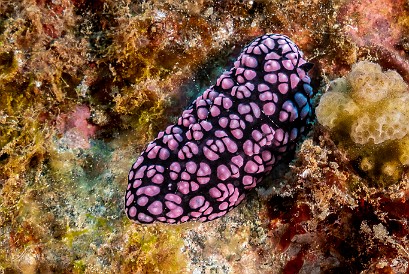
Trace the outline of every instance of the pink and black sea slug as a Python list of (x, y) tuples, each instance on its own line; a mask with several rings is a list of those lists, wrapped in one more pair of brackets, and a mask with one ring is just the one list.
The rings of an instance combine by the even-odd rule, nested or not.
[(177, 123), (169, 126), (150, 143), (133, 165), (129, 173), (127, 190), (125, 196), (125, 212), (130, 219), (138, 223), (151, 223), (156, 221), (170, 223), (180, 223), (192, 220), (209, 221), (222, 216), (241, 203), (247, 193), (259, 183), (286, 154), (294, 151), (297, 142), (305, 131), (312, 116), (312, 109), (310, 101), (313, 92), (307, 72), (313, 66), (303, 59), (303, 54), (288, 37), (277, 34), (269, 34), (257, 38), (244, 48), (231, 69), (223, 73), (217, 80), (215, 85), (210, 87), (187, 108), (178, 119)]

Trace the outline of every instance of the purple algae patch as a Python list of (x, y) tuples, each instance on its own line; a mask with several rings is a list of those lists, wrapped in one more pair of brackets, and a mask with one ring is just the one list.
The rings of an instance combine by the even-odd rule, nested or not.
[(313, 93), (307, 73), (312, 66), (303, 59), (303, 54), (287, 36), (276, 34), (269, 34), (257, 38), (244, 48), (231, 69), (220, 76), (215, 85), (210, 87), (187, 108), (179, 118), (177, 124), (168, 126), (165, 130), (159, 133), (157, 138), (150, 143), (132, 167), (128, 176), (128, 186), (125, 195), (125, 212), (130, 219), (138, 223), (152, 223), (156, 221), (168, 223), (180, 223), (192, 220), (208, 221), (221, 217), (241, 203), (247, 193), (259, 183), (286, 154), (294, 151), (296, 145), (307, 127), (312, 115), (311, 97)]

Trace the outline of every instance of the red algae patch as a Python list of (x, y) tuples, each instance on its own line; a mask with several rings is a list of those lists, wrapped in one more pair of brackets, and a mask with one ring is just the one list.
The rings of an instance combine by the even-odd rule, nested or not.
[(317, 129), (314, 140), (320, 145), (314, 145), (312, 139), (308, 140), (301, 146), (298, 160), (294, 164), (290, 173), (297, 176), (290, 176), (279, 188), (275, 188), (269, 206), (268, 214), (270, 219), (271, 239), (273, 243), (272, 253), (283, 255), (280, 261), (283, 265), (283, 273), (328, 272), (338, 272), (353, 273), (363, 271), (390, 271), (401, 273), (408, 271), (409, 255), (406, 251), (409, 247), (406, 240), (408, 230), (407, 225), (408, 216), (406, 212), (408, 195), (409, 191), (407, 177), (400, 184), (384, 189), (368, 188), (359, 176), (351, 172), (351, 166), (343, 153), (337, 149), (327, 135)]

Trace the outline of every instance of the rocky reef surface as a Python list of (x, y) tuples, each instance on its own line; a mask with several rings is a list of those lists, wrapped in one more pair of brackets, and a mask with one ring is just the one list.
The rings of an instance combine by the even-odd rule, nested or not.
[[(232, 65), (241, 48), (255, 37), (267, 33), (280, 33), (288, 36), (302, 49), (307, 60), (315, 65), (310, 72), (313, 88), (319, 92), (314, 104), (319, 105), (321, 94), (328, 93), (336, 78), (347, 79), (353, 65), (363, 60), (378, 64), (383, 71), (394, 70), (401, 78), (406, 94), (409, 77), (409, 6), (405, 0), (274, 1), (191, 1), (175, 0), (155, 1), (23, 0), (0, 2), (0, 272), (7, 273), (332, 273), (407, 273), (409, 268), (409, 179), (401, 148), (408, 145), (395, 140), (374, 156), (343, 132), (336, 132), (328, 125), (316, 121), (291, 162), (280, 165), (241, 205), (222, 218), (206, 223), (189, 222), (181, 225), (137, 225), (127, 219), (123, 210), (123, 199), (129, 169), (148, 142), (169, 124), (173, 123), (186, 106), (217, 79), (224, 70)], [(378, 158), (387, 154), (389, 159), (397, 159), (389, 167), (379, 168), (388, 178), (379, 180), (378, 171), (368, 172), (372, 157)], [(371, 100), (364, 91), (353, 100)], [(400, 119), (409, 123), (408, 118), (403, 110)]]

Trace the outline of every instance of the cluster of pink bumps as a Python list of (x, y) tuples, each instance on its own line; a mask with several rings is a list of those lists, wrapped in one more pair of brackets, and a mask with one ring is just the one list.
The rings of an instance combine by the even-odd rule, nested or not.
[(185, 110), (179, 118), (177, 124), (169, 126), (150, 143), (132, 167), (128, 177), (129, 182), (125, 196), (125, 211), (128, 217), (138, 223), (149, 223), (156, 222), (179, 223), (191, 220), (209, 221), (222, 216), (235, 207), (244, 199), (247, 192), (256, 186), (287, 153), (293, 152), (311, 117), (311, 108), (310, 99), (313, 93), (307, 73), (312, 66), (303, 59), (303, 54), (294, 43), (285, 36), (276, 34), (260, 36), (245, 47), (232, 68), (221, 75), (214, 86), (210, 87)]

